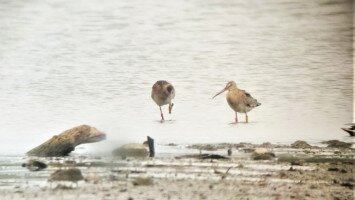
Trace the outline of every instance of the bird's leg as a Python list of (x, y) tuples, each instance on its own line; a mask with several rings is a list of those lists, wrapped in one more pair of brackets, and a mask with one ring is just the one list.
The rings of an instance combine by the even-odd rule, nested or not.
[(160, 109), (161, 117), (162, 119), (160, 120), (164, 121), (165, 120), (163, 114), (161, 107), (159, 107)]
[(237, 112), (234, 114), (236, 114), (235, 117), (235, 123), (238, 123), (238, 119)]
[(172, 109), (174, 105), (173, 103), (169, 103), (169, 114), (171, 114)]
[(246, 123), (248, 123), (248, 117), (247, 113), (245, 113), (246, 115)]

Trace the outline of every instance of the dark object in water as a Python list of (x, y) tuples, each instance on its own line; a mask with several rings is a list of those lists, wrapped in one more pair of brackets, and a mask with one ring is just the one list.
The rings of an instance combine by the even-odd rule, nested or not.
[(204, 156), (203, 156), (199, 159), (230, 159), (227, 157), (216, 154), (209, 154)]
[(54, 136), (50, 139), (44, 143), (37, 147), (27, 152), (27, 155), (32, 156), (49, 157), (64, 156), (68, 156), (69, 153), (75, 149), (75, 147), (81, 144), (98, 142), (104, 140), (106, 137), (106, 135), (95, 128), (87, 125), (81, 125), (68, 130), (58, 135)]
[(149, 157), (154, 157), (155, 155), (154, 140), (155, 139), (150, 138), (152, 137), (147, 136), (147, 140), (149, 149)]
[(230, 159), (230, 158), (216, 154), (188, 154), (190, 155), (185, 155), (174, 157), (177, 159), (193, 158), (200, 159)]
[(348, 133), (349, 133), (350, 136), (355, 136), (355, 123), (350, 123), (352, 124), (347, 124), (345, 125), (350, 125), (350, 128), (340, 128), (343, 130)]
[(70, 168), (72, 169), (62, 170), (58, 170), (53, 173), (52, 173), (48, 179), (49, 182), (56, 181), (68, 181), (76, 183), (77, 182), (84, 179), (80, 170), (75, 168)]
[(227, 152), (228, 156), (231, 156), (232, 154), (232, 149), (230, 147)]
[(350, 143), (348, 143), (337, 140), (331, 140), (322, 142), (323, 144), (327, 144), (327, 147), (334, 148), (349, 148), (353, 145)]
[(35, 160), (30, 160), (26, 163), (24, 163), (23, 162), (22, 167), (26, 167), (28, 170), (33, 171), (39, 171), (44, 169), (47, 168), (47, 164), (46, 164), (43, 162)]

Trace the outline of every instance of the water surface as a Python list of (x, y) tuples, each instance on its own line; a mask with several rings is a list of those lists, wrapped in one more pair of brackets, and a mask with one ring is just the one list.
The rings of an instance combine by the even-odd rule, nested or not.
[[(300, 2), (296, 0), (245, 1), (241, 0), (159, 0), (149, 1), (95, 0), (81, 1), (59, 0), (33, 1), (17, 0), (2, 0), (0, 5), (0, 116), (1, 154), (23, 153), (55, 134), (77, 125), (86, 124), (94, 126), (108, 134), (108, 141), (95, 147), (117, 142), (142, 142), (148, 134), (159, 143), (236, 142), (246, 141), (259, 143), (267, 141), (286, 143), (299, 139), (315, 142), (331, 139), (351, 140), (340, 128), (345, 123), (352, 122), (353, 96), (352, 35), (352, 1), (331, 1), (321, 0)], [(233, 125), (234, 114), (223, 96), (211, 100), (212, 96), (224, 87), (228, 80), (235, 80), (238, 87), (246, 90), (261, 102), (261, 106), (250, 112), (249, 116), (251, 123)], [(159, 110), (150, 97), (151, 85), (160, 78), (172, 82), (177, 90), (173, 114), (166, 117), (173, 120), (161, 124)], [(240, 115), (240, 120), (244, 121), (244, 115)]]

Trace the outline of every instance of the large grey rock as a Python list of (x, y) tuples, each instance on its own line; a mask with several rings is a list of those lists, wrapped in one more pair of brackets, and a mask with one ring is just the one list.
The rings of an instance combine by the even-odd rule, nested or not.
[(113, 153), (114, 156), (118, 156), (124, 159), (124, 158), (131, 157), (140, 158), (144, 158), (148, 156), (149, 154), (149, 152), (146, 146), (142, 144), (134, 143), (129, 143), (131, 144), (126, 144), (114, 150)]

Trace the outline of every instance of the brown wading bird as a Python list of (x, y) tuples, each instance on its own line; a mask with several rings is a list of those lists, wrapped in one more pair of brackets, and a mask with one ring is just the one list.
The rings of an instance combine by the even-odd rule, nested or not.
[(161, 120), (164, 121), (164, 116), (162, 111), (161, 106), (168, 104), (169, 104), (169, 113), (170, 115), (174, 104), (171, 102), (172, 100), (175, 96), (175, 90), (172, 84), (164, 80), (160, 80), (155, 83), (152, 88), (151, 96), (155, 103), (159, 106), (161, 115)]
[(229, 81), (224, 89), (217, 93), (213, 98), (224, 92), (228, 90), (228, 93), (226, 97), (228, 103), (230, 107), (234, 110), (236, 115), (235, 120), (236, 124), (238, 121), (237, 113), (245, 113), (246, 115), (246, 123), (248, 123), (248, 117), (247, 112), (251, 111), (254, 107), (261, 105), (261, 104), (248, 93), (244, 90), (239, 89), (234, 81)]

